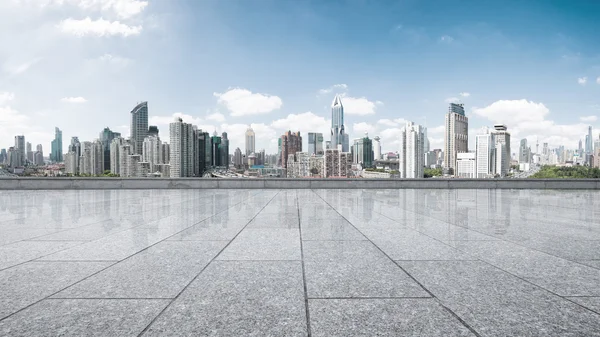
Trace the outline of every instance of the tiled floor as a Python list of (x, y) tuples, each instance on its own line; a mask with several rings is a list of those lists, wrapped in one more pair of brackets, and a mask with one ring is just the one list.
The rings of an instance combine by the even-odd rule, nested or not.
[(590, 191), (477, 190), (108, 190), (104, 191), (3, 191), (0, 195), (0, 336), (448, 336), (600, 336), (600, 193)]

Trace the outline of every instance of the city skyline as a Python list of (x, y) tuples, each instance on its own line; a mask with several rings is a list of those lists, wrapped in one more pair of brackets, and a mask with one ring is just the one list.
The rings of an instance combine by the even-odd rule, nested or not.
[[(175, 115), (208, 131), (228, 132), (232, 149), (244, 147), (244, 133), (249, 124), (256, 133), (256, 148), (275, 154), (277, 137), (289, 130), (329, 134), (331, 122), (329, 104), (336, 93), (344, 100), (346, 130), (352, 140), (365, 134), (380, 137), (383, 152), (398, 150), (399, 131), (407, 120), (427, 127), (432, 149), (443, 148), (443, 117), (448, 102), (462, 100), (470, 123), (469, 148), (475, 147), (474, 137), (482, 127), (502, 123), (511, 126), (514, 150), (520, 139), (527, 138), (529, 142), (574, 148), (584, 138), (588, 124), (598, 131), (600, 61), (593, 34), (599, 26), (589, 14), (598, 13), (600, 5), (581, 1), (564, 8), (542, 1), (485, 4), (485, 9), (475, 1), (447, 1), (442, 4), (388, 3), (365, 5), (353, 1), (322, 4), (287, 1), (250, 4), (243, 1), (186, 1), (170, 2), (122, 0), (131, 6), (115, 6), (113, 1), (44, 1), (40, 4), (33, 1), (10, 1), (0, 4), (0, 15), (8, 32), (0, 41), (12, 54), (0, 54), (0, 147), (9, 148), (15, 135), (25, 135), (28, 141), (49, 148), (55, 126), (63, 130), (65, 142), (73, 136), (92, 141), (103, 126), (128, 136), (130, 122), (126, 114), (137, 101), (149, 100), (149, 123), (165, 131)], [(203, 31), (212, 26), (214, 35), (186, 33)], [(455, 12), (461, 12), (461, 22), (451, 22)], [(33, 42), (26, 48), (17, 48), (24, 39)], [(254, 44), (253, 35), (261, 36), (261, 44)], [(362, 20), (376, 15), (382, 20)], [(203, 20), (190, 20), (199, 14)], [(330, 17), (331, 9), (340, 14)], [(154, 53), (169, 49), (170, 53)]]

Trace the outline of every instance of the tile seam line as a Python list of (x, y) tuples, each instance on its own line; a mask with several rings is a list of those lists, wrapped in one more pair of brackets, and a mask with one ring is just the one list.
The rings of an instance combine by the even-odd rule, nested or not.
[(301, 255), (301, 262), (302, 274), (303, 288), (305, 303), (305, 310), (307, 329), (307, 336), (310, 337), (312, 336), (312, 330), (310, 320), (310, 315), (309, 300), (307, 284), (306, 275), (306, 270), (305, 266), (303, 245), (302, 230), (302, 222), (298, 197), (298, 190), (295, 191), (298, 221), (299, 235)]
[[(61, 292), (94, 276), (123, 261), (132, 257), (137, 254), (142, 252), (156, 245), (172, 236), (176, 235), (185, 230), (189, 227), (188, 227), (180, 231), (143, 249), (111, 264), (106, 267), (99, 270), (78, 281), (71, 284), (49, 295), (14, 312), (2, 318), (0, 318), (0, 322), (25, 310), (36, 304), (53, 296)], [(248, 199), (244, 199), (244, 200), (218, 213), (223, 212), (241, 203)], [(80, 261), (74, 260), (68, 262), (82, 262)], [(264, 192), (259, 192), (252, 195), (260, 194)]]
[(367, 238), (370, 243), (372, 244), (383, 254), (390, 260), (401, 270), (413, 280), (417, 284), (433, 298), (444, 308), (453, 316), (466, 328), (473, 334), (478, 337), (481, 337), (481, 335), (465, 321), (461, 318), (454, 312), (442, 304), (440, 300), (428, 289), (412, 275), (405, 270), (400, 264), (395, 261), (377, 245), (371, 240), (350, 221), (345, 217), (334, 207), (320, 195), (313, 191), (316, 195), (324, 201), (347, 221), (362, 235)]
[[(150, 328), (162, 315), (185, 291), (204, 271), (210, 265), (215, 261), (218, 257), (240, 234), (251, 222), (280, 192), (278, 189), (276, 194), (256, 213), (254, 217), (247, 222), (245, 226), (241, 228), (235, 236), (210, 260), (196, 275), (189, 283), (185, 285), (179, 293), (155, 316), (137, 336), (140, 337), (144, 335)], [(260, 192), (253, 194), (253, 196), (263, 193), (262, 189)], [(243, 201), (239, 203), (234, 205), (235, 206), (243, 202)]]

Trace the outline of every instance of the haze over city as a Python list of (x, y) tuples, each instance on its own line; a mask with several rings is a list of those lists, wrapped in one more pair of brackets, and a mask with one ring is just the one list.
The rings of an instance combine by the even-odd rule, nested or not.
[(55, 127), (62, 129), (65, 143), (73, 136), (92, 141), (104, 127), (129, 135), (129, 112), (140, 101), (149, 101), (149, 123), (166, 132), (175, 115), (207, 131), (228, 132), (231, 150), (244, 147), (244, 133), (250, 124), (256, 133), (256, 149), (263, 148), (269, 153), (277, 153), (277, 140), (284, 131), (322, 132), (329, 140), (332, 98), (338, 93), (344, 100), (346, 129), (351, 139), (368, 134), (381, 137), (382, 151), (397, 151), (399, 130), (407, 120), (427, 126), (431, 148), (443, 148), (444, 118), (449, 102), (463, 102), (469, 121), (469, 148), (474, 148), (475, 136), (483, 128), (499, 123), (508, 125), (514, 153), (520, 139), (575, 149), (591, 124), (596, 140), (600, 107), (600, 53), (597, 41), (599, 3), (590, 2), (520, 1), (485, 2), (475, 1), (380, 1), (263, 1), (9, 0), (0, 2), (0, 38), (0, 147), (12, 147), (15, 135), (25, 135), (28, 142), (43, 145), (48, 154)]

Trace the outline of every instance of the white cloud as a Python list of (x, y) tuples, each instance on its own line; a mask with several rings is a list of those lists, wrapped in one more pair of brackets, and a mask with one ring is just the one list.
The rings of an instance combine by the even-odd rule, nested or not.
[(70, 103), (84, 103), (88, 101), (83, 97), (65, 97), (61, 99), (61, 102)]
[(376, 126), (370, 123), (362, 122), (358, 122), (360, 123), (353, 123), (352, 127), (353, 133), (354, 138), (362, 137), (364, 133), (368, 133), (369, 134), (371, 138), (375, 136), (375, 133), (377, 129)]
[(204, 121), (200, 118), (194, 117), (190, 115), (179, 112), (175, 112), (170, 116), (150, 116), (148, 123), (150, 125), (163, 126), (167, 126), (175, 120), (175, 118), (181, 118), (184, 123), (192, 124), (197, 126), (202, 129), (211, 133), (214, 128), (212, 125), (209, 129), (208, 126), (204, 125)]
[(581, 77), (583, 78), (578, 78), (578, 84), (583, 85), (585, 85), (587, 82), (587, 77)]
[(462, 97), (469, 97), (470, 95), (470, 93), (468, 92), (462, 92), (458, 94)]
[(226, 107), (231, 111), (231, 116), (242, 116), (262, 114), (268, 113), (274, 110), (281, 108), (282, 104), (282, 100), (277, 96), (272, 96), (267, 94), (255, 93), (243, 88), (233, 88), (224, 93), (213, 93), (214, 96), (218, 98), (218, 102)]
[[(98, 9), (104, 11), (111, 11), (118, 15), (119, 17), (124, 18), (128, 18), (136, 15), (142, 12), (148, 4), (148, 1), (132, 0), (68, 0), (83, 9), (89, 10), (90, 9)], [(64, 0), (58, 0), (58, 2), (64, 2)]]
[(585, 122), (593, 122), (597, 121), (597, 116), (593, 115), (592, 116), (588, 116), (580, 117), (580, 121)]
[(13, 100), (15, 96), (14, 93), (8, 92), (0, 92), (0, 106), (1, 106), (8, 103), (8, 102)]
[(84, 19), (80, 20), (69, 18), (60, 22), (58, 26), (62, 32), (75, 35), (75, 36), (82, 37), (88, 35), (101, 36), (108, 36), (119, 35), (126, 37), (140, 34), (142, 30), (142, 26), (130, 26), (117, 21), (109, 21), (102, 18), (93, 21), (89, 16)]
[(445, 43), (452, 43), (454, 40), (454, 38), (450, 36), (446, 35), (444, 35), (440, 37), (440, 42)]
[(447, 103), (457, 103), (461, 100), (459, 98), (453, 97), (449, 97), (451, 98), (446, 98), (445, 101)]
[(473, 112), (476, 116), (480, 116), (486, 118), (492, 122), (506, 124), (511, 132), (512, 140), (511, 144), (513, 152), (518, 152), (518, 143), (522, 138), (526, 138), (531, 142), (535, 142), (538, 138), (540, 143), (548, 143), (552, 147), (563, 146), (574, 148), (581, 137), (587, 130), (587, 124), (583, 123), (571, 124), (558, 124), (552, 120), (547, 119), (550, 113), (549, 109), (542, 103), (538, 103), (522, 99), (520, 100), (502, 100), (495, 102), (484, 108), (474, 108)]
[(344, 108), (344, 113), (350, 115), (368, 115), (375, 114), (378, 105), (383, 105), (383, 102), (379, 101), (373, 102), (364, 97), (357, 98), (348, 96), (344, 94), (340, 96), (342, 96), (342, 101)]
[[(276, 153), (277, 149), (276, 142), (277, 137), (280, 136), (272, 127), (263, 123), (253, 123), (251, 126), (255, 133), (256, 137), (256, 150), (257, 152), (264, 148), (267, 153)], [(248, 124), (221, 124), (219, 129), (228, 133), (230, 153), (234, 153), (235, 149), (239, 147), (243, 154), (245, 154), (245, 133), (248, 127)], [(271, 142), (275, 139), (275, 143)]]
[(319, 90), (319, 94), (324, 95), (333, 92), (334, 90), (337, 91), (343, 91), (347, 90), (348, 87), (347, 84), (335, 84), (330, 87), (325, 89), (321, 89)]
[(120, 66), (125, 66), (129, 65), (132, 61), (131, 59), (107, 53), (105, 53), (105, 54), (99, 57), (98, 60), (103, 63)]
[(216, 113), (209, 114), (207, 117), (208, 120), (210, 120), (218, 122), (224, 122), (225, 120), (225, 116), (222, 114), (218, 112), (214, 112)]
[(388, 126), (396, 126), (399, 124), (394, 121), (389, 119), (380, 119), (376, 122), (379, 124), (385, 125)]
[(26, 71), (41, 60), (41, 58), (36, 58), (25, 62), (21, 62), (15, 63), (8, 62), (3, 65), (3, 70), (7, 73), (11, 75), (17, 75), (25, 72)]

